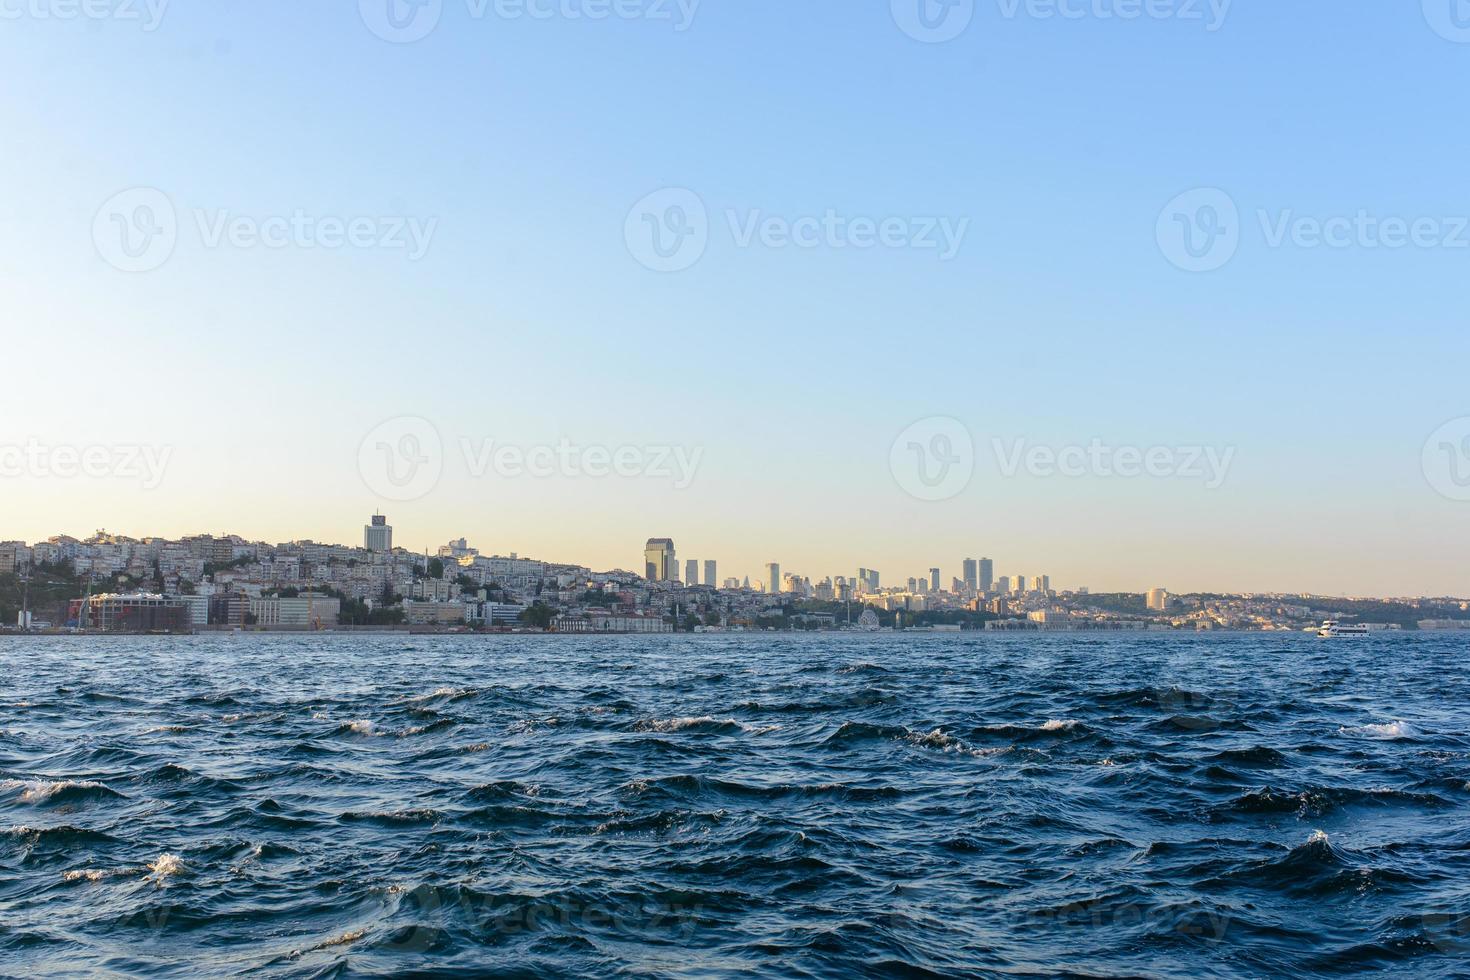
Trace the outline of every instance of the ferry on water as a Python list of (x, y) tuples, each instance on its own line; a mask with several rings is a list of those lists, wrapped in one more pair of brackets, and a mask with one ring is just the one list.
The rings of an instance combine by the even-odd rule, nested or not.
[(1318, 637), (1352, 637), (1367, 636), (1370, 632), (1367, 624), (1347, 624), (1334, 620), (1326, 620), (1318, 630)]

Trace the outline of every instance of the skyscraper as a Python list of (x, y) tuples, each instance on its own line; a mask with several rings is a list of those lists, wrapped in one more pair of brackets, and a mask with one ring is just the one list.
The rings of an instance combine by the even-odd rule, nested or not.
[(996, 591), (1001, 594), (1009, 594), (1011, 590), (1011, 582), (1010, 578), (1006, 576), (1001, 576), (996, 583)]
[(1152, 611), (1168, 611), (1170, 596), (1167, 590), (1160, 588), (1149, 590), (1146, 597), (1147, 608)]
[(770, 563), (766, 566), (767, 570), (767, 584), (768, 592), (775, 594), (779, 594), (782, 588), (780, 568), (779, 563)]
[(645, 578), (650, 581), (670, 581), (676, 577), (676, 560), (674, 542), (666, 538), (654, 538), (648, 540), (645, 550)]
[(963, 570), (962, 574), (964, 587), (972, 592), (976, 591), (978, 587), (978, 562), (974, 559), (964, 559), (963, 564)]
[(716, 588), (718, 584), (717, 571), (717, 561), (709, 560), (704, 561), (704, 584), (710, 588)]
[(364, 528), (364, 546), (368, 551), (376, 553), (388, 553), (392, 551), (392, 527), (387, 525), (385, 515), (372, 515), (371, 523)]
[(979, 588), (981, 592), (987, 593), (991, 593), (994, 583), (994, 565), (992, 560), (988, 558), (981, 558), (979, 561)]
[(1015, 591), (1019, 594), (1025, 594), (1027, 591), (1027, 578), (1023, 575), (1017, 575), (1015, 581)]
[(930, 591), (934, 593), (940, 592), (940, 582), (941, 572), (939, 568), (935, 567), (930, 569)]
[(688, 586), (696, 586), (700, 584), (699, 573), (699, 564), (697, 560), (690, 559), (685, 562), (685, 584)]

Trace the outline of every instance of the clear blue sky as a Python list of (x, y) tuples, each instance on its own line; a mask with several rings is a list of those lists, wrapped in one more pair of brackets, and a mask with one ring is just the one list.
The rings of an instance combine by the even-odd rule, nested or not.
[[(0, 539), (107, 528), (133, 534), (231, 530), (262, 538), (358, 539), (364, 516), (381, 506), (411, 547), (467, 535), (484, 549), (633, 568), (652, 534), (753, 579), (768, 560), (816, 577), (878, 566), (893, 580), (985, 553), (1003, 574), (1048, 572), (1058, 586), (1465, 594), (1470, 505), (1436, 493), (1420, 467), (1425, 438), (1447, 420), (1470, 415), (1465, 294), (1470, 248), (1270, 248), (1256, 213), (1449, 219), (1470, 214), (1463, 100), (1470, 48), (1436, 34), (1417, 4), (1234, 3), (1217, 31), (1198, 20), (1097, 18), (1039, 18), (982, 0), (967, 31), (945, 44), (920, 43), (897, 28), (889, 3), (703, 0), (686, 31), (665, 20), (508, 19), (445, 0), (437, 28), (414, 44), (389, 44), (370, 32), (355, 3), (171, 3), (152, 32), (133, 20), (57, 20), (58, 0), (23, 0), (0, 23), (10, 94), (0, 104), (0, 228), (7, 440), (82, 445), (145, 442), (172, 447), (167, 480), (147, 491), (120, 479), (6, 478)], [(697, 481), (682, 491), (654, 479), (471, 478), (455, 448), (460, 437), (520, 443), (679, 444), (704, 450)], [(1229, 479), (1212, 491), (1191, 480), (1003, 477), (990, 460), (991, 437), (1045, 444), (1234, 446)], [(960, 254), (946, 263), (930, 251), (739, 248), (724, 221), (727, 209), (768, 215), (947, 216), (970, 221)], [(206, 248), (193, 213), (225, 209), (234, 215), (407, 215), (439, 222), (421, 261), (384, 249)], [(406, 504), (378, 499), (357, 474), (358, 441), (379, 422), (401, 414), (429, 417), (447, 442), (444, 476), (431, 494)], [(972, 431), (982, 459), (964, 492), (935, 504), (907, 496), (889, 471), (889, 445), (908, 424), (930, 416), (957, 417)], [(162, 267), (133, 275), (109, 266), (92, 239), (93, 216), (114, 193), (138, 186), (161, 189), (179, 212), (179, 245)], [(629, 255), (623, 225), (635, 201), (668, 186), (695, 190), (713, 225), (705, 257), (685, 272), (652, 273)], [(1241, 211), (1240, 250), (1222, 269), (1188, 274), (1166, 261), (1154, 233), (1166, 201), (1197, 187), (1224, 189)]]

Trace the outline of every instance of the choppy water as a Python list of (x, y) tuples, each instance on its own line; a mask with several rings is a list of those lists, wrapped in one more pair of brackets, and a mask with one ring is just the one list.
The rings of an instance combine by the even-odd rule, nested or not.
[(326, 976), (466, 970), (524, 975), (964, 975), (1323, 976), (1365, 972), (1441, 977), (1470, 975), (1470, 698), (1466, 638), (1414, 634), (1328, 642), (1305, 636), (877, 636), (641, 638), (248, 637), (0, 640), (0, 972)]

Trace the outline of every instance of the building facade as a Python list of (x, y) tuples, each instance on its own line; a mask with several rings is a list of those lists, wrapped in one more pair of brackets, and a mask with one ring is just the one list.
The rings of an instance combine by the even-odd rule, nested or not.
[(371, 523), (364, 528), (364, 547), (370, 552), (384, 554), (391, 553), (393, 548), (392, 542), (393, 528), (387, 524), (385, 515), (372, 515)]
[(672, 539), (664, 538), (655, 538), (648, 541), (645, 548), (645, 578), (650, 581), (667, 582), (676, 578), (676, 552)]

